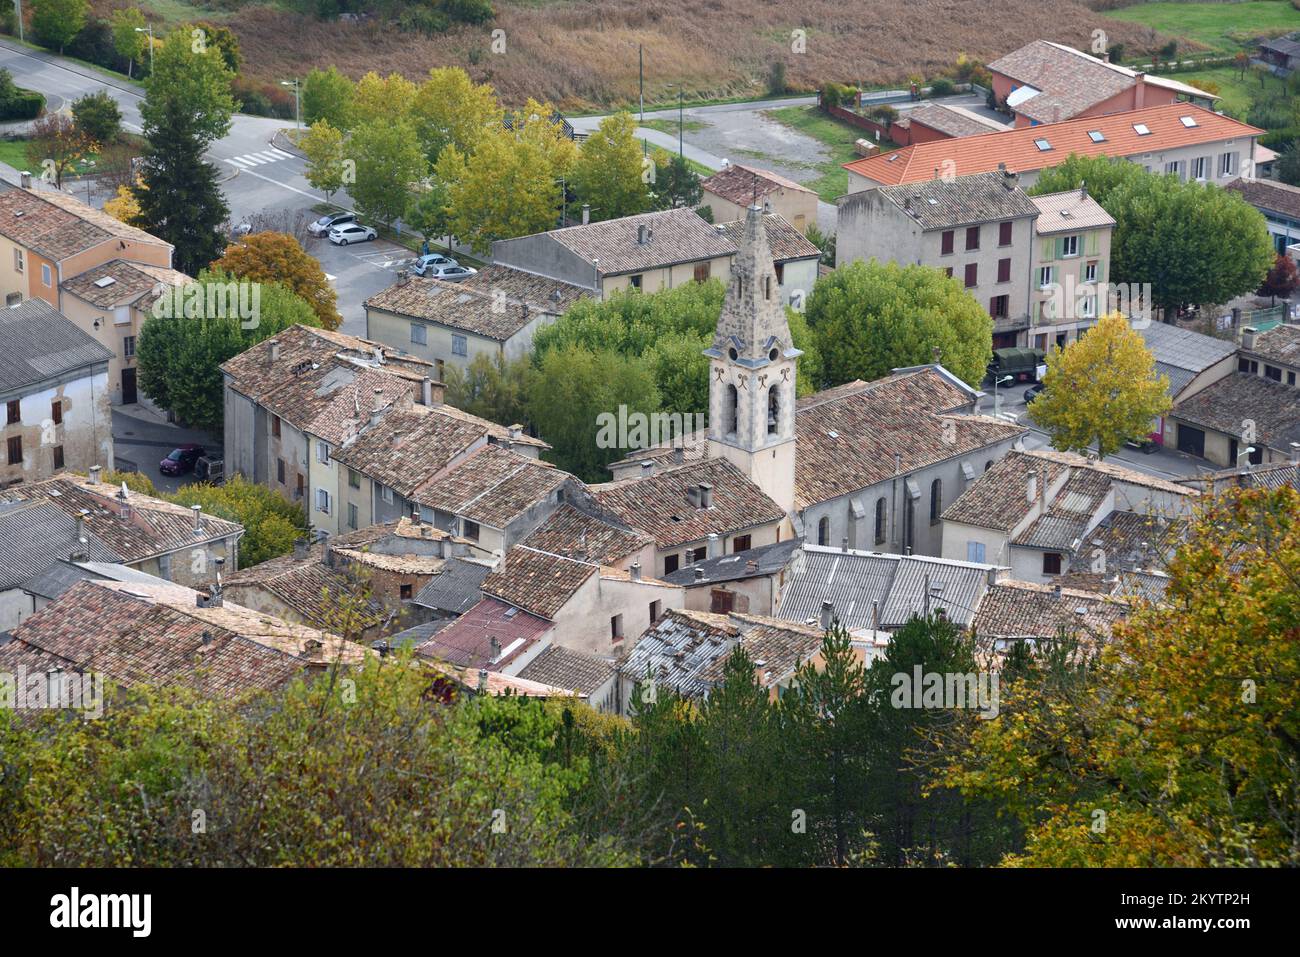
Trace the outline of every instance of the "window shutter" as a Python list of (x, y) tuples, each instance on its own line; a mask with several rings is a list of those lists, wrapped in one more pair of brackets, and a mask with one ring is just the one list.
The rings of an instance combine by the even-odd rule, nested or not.
[(1054, 251), (1055, 250), (1053, 258), (1056, 259), (1061, 259), (1064, 255), (1064, 237), (1055, 239)]
[(1097, 255), (1099, 248), (1099, 239), (1097, 231), (1093, 230), (1087, 234), (1087, 253), (1090, 255)]
[(1050, 237), (1042, 239), (1041, 257), (1044, 262), (1050, 261), (1054, 258), (1053, 251), (1053, 241)]
[(1100, 283), (1105, 281), (1106, 261), (1103, 259), (1098, 261), (1097, 266), (1097, 282)]

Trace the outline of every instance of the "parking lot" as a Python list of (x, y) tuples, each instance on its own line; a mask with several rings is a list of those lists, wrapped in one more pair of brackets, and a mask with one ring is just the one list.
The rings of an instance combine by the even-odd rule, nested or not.
[(391, 285), (402, 271), (410, 266), (415, 256), (409, 249), (382, 239), (343, 247), (334, 245), (324, 238), (307, 240), (307, 251), (317, 258), (326, 274), (331, 278), (336, 289), (340, 312), (343, 317), (342, 332), (360, 337), (365, 335), (365, 312), (362, 304), (366, 299)]

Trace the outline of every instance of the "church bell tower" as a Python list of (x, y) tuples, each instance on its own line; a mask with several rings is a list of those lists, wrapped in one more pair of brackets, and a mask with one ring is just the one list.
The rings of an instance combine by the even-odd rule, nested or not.
[(743, 238), (732, 265), (730, 280), (712, 346), (704, 352), (710, 359), (709, 456), (726, 457), (789, 513), (794, 511), (796, 360), (801, 353), (793, 345), (760, 207), (756, 204), (748, 207)]

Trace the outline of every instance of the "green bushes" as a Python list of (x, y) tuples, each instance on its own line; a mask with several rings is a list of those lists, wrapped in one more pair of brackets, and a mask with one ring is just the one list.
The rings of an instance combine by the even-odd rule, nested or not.
[(17, 87), (10, 72), (5, 69), (0, 69), (0, 121), (11, 121), (35, 119), (40, 115), (45, 105), (45, 97), (41, 93)]

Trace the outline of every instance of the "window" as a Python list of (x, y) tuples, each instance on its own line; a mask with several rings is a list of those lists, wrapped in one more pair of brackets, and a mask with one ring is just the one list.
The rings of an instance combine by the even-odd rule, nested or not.
[(874, 528), (874, 540), (875, 544), (881, 544), (885, 542), (886, 507), (886, 500), (883, 496), (878, 498), (875, 505)]
[(1266, 378), (1280, 382), (1282, 377), (1282, 369), (1269, 365), (1265, 365), (1264, 374)]
[(1087, 296), (1082, 299), (1079, 304), (1079, 318), (1095, 318), (1096, 314), (1096, 296)]
[(62, 423), (62, 400), (56, 399), (51, 403), (51, 417), (54, 424), (57, 425)]
[(317, 446), (317, 461), (324, 464), (328, 464), (329, 460), (329, 444), (323, 441), (318, 441)]
[(735, 610), (735, 593), (728, 591), (724, 588), (710, 590), (710, 612), (714, 614), (727, 614)]
[(7, 443), (8, 451), (8, 460), (9, 464), (21, 464), (23, 460), (23, 453), (21, 436), (9, 438)]
[(930, 523), (933, 525), (939, 523), (942, 510), (942, 483), (941, 479), (937, 478), (931, 482), (930, 497)]
[(696, 282), (705, 282), (710, 278), (711, 272), (711, 265), (708, 261), (702, 263), (698, 263), (694, 266), (693, 277)]
[(1150, 135), (1150, 128), (1145, 124), (1137, 123), (1132, 125), (1134, 130), (1139, 136), (1145, 136)]
[(1191, 175), (1193, 179), (1200, 180), (1205, 180), (1207, 176), (1207, 157), (1196, 157), (1191, 162)]
[(277, 458), (277, 481), (281, 484), (285, 484), (285, 461), (281, 458)]
[(1038, 138), (1033, 141), (1038, 150), (1043, 152), (1050, 151), (1052, 147), (1049, 141), (1044, 138)]
[(164, 554), (159, 557), (159, 572), (161, 577), (167, 580), (171, 580), (171, 560), (172, 556), (169, 554)]
[[(347, 507), (348, 515), (347, 523), (349, 528), (354, 530), (358, 528), (358, 509), (355, 504), (349, 503)], [(405, 588), (410, 586), (402, 586)], [(403, 597), (408, 597), (404, 595)]]
[(272, 415), (272, 436), (278, 438), (281, 436), (281, 421), (279, 415)]
[(624, 636), (623, 627), (623, 617), (620, 613), (611, 617), (610, 621), (611, 627), (611, 639), (614, 641), (622, 640)]
[(974, 563), (985, 563), (985, 543), (974, 541), (968, 541), (966, 551), (966, 561)]
[(1074, 257), (1079, 255), (1079, 239), (1078, 235), (1064, 237), (1061, 241), (1061, 257)]
[(707, 556), (707, 547), (701, 546), (687, 552), (687, 556), (688, 564), (704, 561)]
[(380, 496), (383, 503), (391, 505), (394, 501), (394, 492), (392, 488), (385, 485), (380, 485)]
[(1235, 175), (1237, 164), (1237, 154), (1234, 152), (1226, 152), (1220, 155), (1219, 164), (1219, 177)]
[(664, 574), (669, 575), (678, 570), (680, 566), (680, 556), (675, 554), (665, 556), (664, 565)]
[(984, 465), (984, 471), (986, 472), (990, 470), (993, 464), (994, 464), (992, 460), (988, 460)]
[(1288, 370), (1287, 377), (1287, 385), (1292, 386), (1296, 385), (1296, 373)]
[(648, 609), (649, 615), (649, 620), (651, 624), (657, 623), (661, 615), (661, 601), (657, 600), (649, 603)]
[(1059, 553), (1045, 552), (1043, 556), (1043, 573), (1047, 575), (1059, 575), (1061, 572), (1061, 556)]
[(478, 541), (480, 537), (480, 528), (479, 524), (467, 519), (462, 521), (462, 536), (472, 541)]
[(1183, 172), (1184, 164), (1182, 160), (1168, 161), (1165, 166), (1165, 173), (1177, 175), (1181, 180), (1183, 177)]
[(643, 279), (643, 274), (636, 274), (629, 277), (630, 287), (638, 290), (642, 289)]
[(19, 248), (14, 248), (14, 268), (16, 272), (21, 273), (24, 271), (25, 260), (24, 259), (24, 251)]
[(818, 524), (818, 544), (822, 546), (829, 546), (829, 517), (822, 517)]
[(348, 470), (348, 487), (355, 489), (359, 489), (361, 485), (360, 480), (360, 473), (350, 468)]
[(413, 595), (413, 589), (411, 584), (407, 583), (402, 583), (399, 588), (399, 592), (401, 600), (410, 600)]
[(995, 319), (1006, 318), (1009, 313), (1009, 295), (1002, 295), (991, 297), (990, 302), (989, 310), (991, 317)]
[(22, 302), (22, 292), (14, 292), (6, 295), (6, 307), (15, 306)]
[(327, 514), (330, 512), (329, 494), (327, 490), (319, 488), (316, 494), (316, 507), (318, 511)]
[(768, 389), (768, 404), (767, 433), (770, 435), (776, 435), (779, 430), (780, 407), (779, 386), (775, 384)]
[(738, 391), (735, 385), (728, 384), (724, 400), (724, 433), (733, 435), (737, 430), (737, 421)]
[(964, 277), (964, 283), (965, 287), (970, 288), (976, 286), (978, 282), (978, 264), (974, 263), (970, 263), (965, 266)]
[(1013, 222), (1009, 221), (999, 224), (999, 246), (1008, 246), (1012, 244), (1013, 230)]
[(782, 284), (784, 281), (784, 263), (774, 262), (773, 265), (778, 284)]
[(950, 254), (954, 251), (954, 230), (946, 230), (941, 235), (941, 254), (945, 255)]
[(47, 287), (52, 287), (52, 272), (50, 266), (47, 264), (42, 264), (42, 283)]
[(1040, 288), (1045, 288), (1053, 284), (1053, 266), (1041, 266), (1040, 273), (1039, 284)]
[(7, 424), (14, 424), (20, 422), (21, 415), (20, 400), (10, 400), (7, 404)]
[(123, 356), (126, 358), (131, 358), (135, 356), (136, 352), (136, 336), (127, 336), (123, 338)]
[(64, 451), (62, 445), (53, 447), (53, 467), (56, 471), (64, 468)]
[(454, 355), (462, 356), (467, 356), (467, 340), (465, 336), (461, 335), (452, 335), (452, 351)]
[(1258, 374), (1258, 362), (1242, 357), (1239, 360), (1238, 371), (1253, 374)]
[(1086, 264), (1084, 274), (1084, 282), (1095, 282), (1097, 279), (1098, 263), (1094, 261)]
[(427, 345), (427, 328), (421, 323), (413, 321), (410, 325), (410, 342), (417, 345)]
[(764, 276), (763, 279), (764, 299), (771, 299), (771, 276)]
[(1187, 128), (1194, 128), (1198, 126), (1196, 119), (1192, 116), (1188, 115), (1180, 116), (1180, 120), (1183, 126)]
[(997, 282), (1002, 283), (1009, 282), (1011, 278), (1011, 272), (1012, 260), (1009, 258), (1005, 258), (998, 261), (997, 278)]
[(732, 543), (732, 549), (733, 553), (738, 553), (749, 550), (752, 546), (752, 540), (751, 535), (739, 535), (734, 537)]
[(1097, 130), (1088, 131), (1088, 136), (1092, 142), (1097, 143), (1106, 142), (1106, 137), (1101, 131)]
[(966, 228), (965, 249), (968, 251), (980, 249), (980, 235), (981, 227), (977, 225)]

